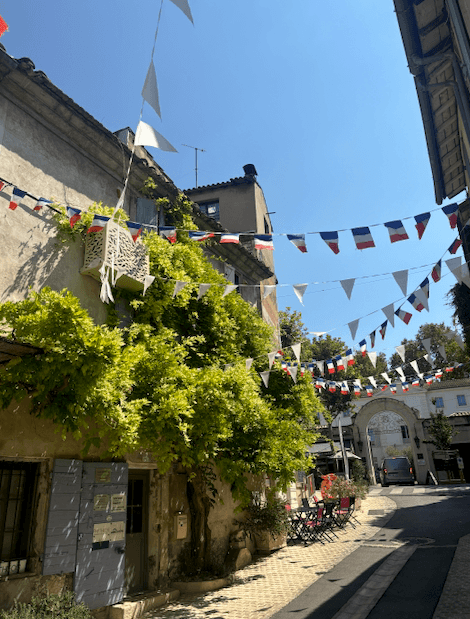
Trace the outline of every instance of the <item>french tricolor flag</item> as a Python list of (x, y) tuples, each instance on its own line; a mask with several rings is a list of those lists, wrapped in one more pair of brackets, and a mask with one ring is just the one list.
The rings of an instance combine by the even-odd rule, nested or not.
[(390, 391), (392, 394), (396, 394), (397, 390), (397, 385), (395, 383), (391, 383), (393, 384), (390, 384)]
[(417, 311), (421, 312), (424, 308), (424, 307), (417, 297), (413, 294), (412, 294), (408, 297), (408, 301)]
[(416, 222), (416, 227), (418, 234), (418, 239), (421, 240), (427, 225), (430, 219), (431, 214), (428, 211), (427, 213), (423, 213), (414, 217)]
[(359, 343), (360, 349), (363, 357), (365, 357), (367, 353), (367, 344), (365, 339), (364, 339), (360, 342)]
[(376, 247), (371, 234), (369, 227), (362, 227), (360, 228), (356, 228), (352, 229), (352, 232), (357, 249), (362, 250), (367, 248), (371, 248)]
[(345, 354), (346, 360), (347, 362), (347, 366), (351, 366), (355, 364), (355, 360), (352, 351), (352, 349), (348, 349)]
[(135, 242), (136, 242), (140, 235), (142, 231), (142, 224), (129, 221), (126, 222), (126, 223), (129, 230), (134, 241)]
[(402, 384), (402, 388), (403, 392), (405, 392), (409, 391), (409, 383), (407, 382), (403, 382)]
[(90, 227), (88, 228), (87, 233), (88, 234), (92, 232), (98, 232), (102, 231), (106, 224), (110, 219), (110, 217), (95, 214), (92, 222)]
[(172, 226), (160, 226), (159, 231), (160, 236), (167, 239), (171, 244), (172, 244), (176, 243), (177, 239), (176, 227)]
[(443, 374), (443, 373), (442, 369), (440, 369), (435, 372), (435, 376), (436, 380), (438, 378), (442, 378)]
[(412, 382), (412, 386), (414, 387), (418, 387), (420, 384), (420, 382), (419, 378), (415, 378)]
[(335, 254), (339, 254), (339, 245), (338, 232), (331, 231), (329, 232), (320, 232), (321, 237)]
[(66, 213), (70, 223), (72, 229), (74, 227), (75, 223), (81, 219), (81, 210), (74, 208), (70, 207), (66, 207)]
[(334, 393), (336, 392), (336, 382), (332, 381), (329, 381), (328, 386), (329, 384), (329, 392)]
[(325, 386), (325, 380), (322, 378), (317, 378), (315, 383), (315, 387), (319, 389), (324, 388)]
[(269, 234), (265, 235), (254, 235), (255, 249), (264, 250), (273, 250), (274, 248), (272, 237), (272, 235)]
[(230, 233), (226, 234), (221, 234), (220, 241), (221, 244), (230, 243), (235, 244), (239, 244), (239, 240), (240, 234), (238, 233)]
[(303, 234), (287, 234), (287, 236), (288, 240), (292, 242), (302, 253), (307, 253), (307, 250), (305, 240), (305, 235)]
[(375, 329), (372, 333), (371, 331), (369, 338), (370, 336), (371, 344), (371, 348), (374, 348), (375, 344), (376, 333)]
[(435, 378), (431, 375), (427, 375), (429, 376), (425, 376), (425, 380), (428, 385), (431, 385), (434, 379)]
[(442, 210), (446, 215), (448, 217), (451, 228), (453, 229), (457, 226), (458, 208), (459, 208), (457, 203), (454, 203), (449, 205), (442, 207)]
[(458, 236), (448, 249), (449, 253), (454, 254), (455, 254), (461, 245), (462, 243), (461, 239)]
[(380, 332), (382, 339), (384, 339), (386, 332), (388, 321), (386, 320), (381, 326), (379, 332), (380, 330)]
[(388, 385), (389, 384), (382, 384), (380, 388), (382, 390), (380, 391), (385, 391), (387, 389)]
[(24, 198), (26, 194), (26, 191), (21, 190), (16, 187), (14, 187), (12, 193), (11, 199), (9, 205), (9, 209), (14, 210), (18, 207), (19, 198), (20, 199)]
[(345, 369), (344, 362), (344, 361), (341, 355), (338, 355), (335, 359), (336, 363), (337, 371), (341, 371)]
[(393, 312), (406, 324), (408, 324), (412, 317), (412, 314), (403, 310), (401, 308)]
[(432, 278), (436, 283), (440, 281), (441, 277), (441, 261), (440, 259), (433, 268), (431, 275)]
[(329, 373), (331, 374), (335, 372), (335, 367), (332, 359), (328, 360), (326, 362), (328, 370)]
[(420, 287), (428, 299), (429, 299), (429, 288), (430, 284), (429, 279), (427, 276), (420, 285), (419, 287)]
[(349, 390), (348, 385), (346, 382), (343, 382), (341, 386), (341, 393), (342, 395), (346, 395), (349, 394)]
[(214, 234), (210, 232), (202, 231), (189, 231), (189, 238), (192, 240), (201, 241), (206, 240), (212, 237), (214, 237)]
[(409, 238), (404, 227), (402, 222), (399, 220), (395, 220), (397, 221), (393, 221), (383, 224), (387, 227), (389, 234), (391, 243), (393, 243), (404, 240), (408, 240)]
[(34, 211), (39, 211), (45, 206), (52, 204), (52, 201), (46, 199), (41, 197), (41, 198), (38, 199), (36, 204), (34, 207)]
[(360, 394), (360, 387), (358, 385), (354, 385), (354, 394), (357, 396), (361, 395)]
[(372, 385), (367, 385), (366, 388), (366, 392), (368, 397), (372, 397), (373, 392), (373, 388)]
[(448, 366), (450, 367), (446, 367), (445, 370), (448, 374), (449, 373), (454, 371), (454, 367), (452, 366)]

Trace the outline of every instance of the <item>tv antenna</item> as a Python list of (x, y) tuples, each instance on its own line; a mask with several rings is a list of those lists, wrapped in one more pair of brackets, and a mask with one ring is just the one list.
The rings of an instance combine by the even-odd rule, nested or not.
[(197, 189), (198, 185), (198, 151), (205, 152), (206, 152), (206, 150), (201, 148), (190, 146), (191, 145), (181, 144), (184, 146), (191, 148), (195, 150), (195, 186)]

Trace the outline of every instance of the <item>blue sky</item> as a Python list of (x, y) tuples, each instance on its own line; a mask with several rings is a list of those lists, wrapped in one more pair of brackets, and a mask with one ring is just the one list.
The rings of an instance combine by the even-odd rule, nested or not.
[[(177, 154), (148, 149), (181, 190), (194, 186), (194, 152), (181, 144), (204, 148), (199, 157), (199, 185), (218, 183), (243, 174), (242, 165), (255, 164), (276, 233), (340, 230), (340, 254), (335, 256), (318, 235), (307, 235), (308, 254), (302, 254), (282, 236), (274, 237), (277, 278), (281, 284), (309, 283), (302, 307), (289, 285), (278, 288), (279, 307), (299, 310), (309, 331), (328, 331), (353, 346), (386, 320), (381, 308), (404, 297), (390, 273), (409, 268), (408, 295), (428, 275), (434, 263), (443, 256), (456, 236), (442, 211), (433, 212), (422, 241), (418, 241), (413, 219), (404, 221), (410, 240), (391, 245), (385, 226), (370, 228), (377, 248), (357, 251), (349, 229), (410, 217), (436, 208), (432, 180), (415, 88), (406, 61), (392, 1), (359, 0), (340, 4), (300, 0), (289, 3), (279, 0), (190, 0), (195, 26), (168, 0), (164, 0), (155, 54), (162, 120), (146, 105), (143, 120), (153, 125), (179, 150)], [(127, 126), (136, 129), (141, 103), (141, 91), (149, 63), (161, 0), (79, 2), (3, 0), (0, 10), (10, 29), (0, 40), (15, 58), (27, 57), (71, 98), (112, 131)], [(377, 337), (376, 349), (390, 355), (404, 337), (413, 338), (423, 322), (452, 322), (445, 295), (456, 280), (444, 265), (442, 282), (431, 285), (430, 311), (419, 314), (406, 303), (404, 307), (414, 314), (409, 326), (389, 327), (384, 343)], [(351, 300), (347, 298), (338, 280), (357, 278)], [(347, 322), (361, 318), (354, 343), (351, 339)]]

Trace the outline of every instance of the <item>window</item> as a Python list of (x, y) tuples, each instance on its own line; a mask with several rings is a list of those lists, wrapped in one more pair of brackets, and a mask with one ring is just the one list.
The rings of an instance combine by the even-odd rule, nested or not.
[(438, 408), (443, 408), (443, 398), (441, 397), (436, 397), (435, 400), (435, 407)]
[(2, 573), (7, 570), (9, 574), (25, 571), (25, 563), (19, 566), (19, 562), (28, 558), (31, 536), (34, 497), (38, 471), (38, 465), (33, 463), (0, 461), (0, 561), (9, 563), (8, 567), (2, 564)]
[(199, 208), (203, 213), (219, 222), (219, 201), (217, 200), (215, 201), (198, 203)]
[(147, 224), (155, 226), (159, 223), (158, 218), (159, 210), (153, 200), (146, 199), (142, 198), (138, 198), (137, 201), (136, 219), (138, 223)]
[(405, 425), (401, 425), (400, 427), (403, 440), (404, 439), (409, 439), (409, 434), (408, 427)]
[(264, 218), (264, 224), (265, 234), (270, 234), (271, 232), (269, 224), (266, 218)]
[(465, 406), (466, 404), (466, 399), (465, 395), (457, 395), (457, 399), (459, 407), (460, 406)]

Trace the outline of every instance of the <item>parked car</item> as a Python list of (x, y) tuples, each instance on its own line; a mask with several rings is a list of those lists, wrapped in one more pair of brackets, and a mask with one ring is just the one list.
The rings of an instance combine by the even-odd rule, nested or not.
[(414, 477), (411, 465), (407, 457), (400, 456), (398, 457), (388, 457), (383, 460), (380, 472), (380, 479), (382, 487), (386, 487), (390, 484), (405, 484), (414, 485)]

